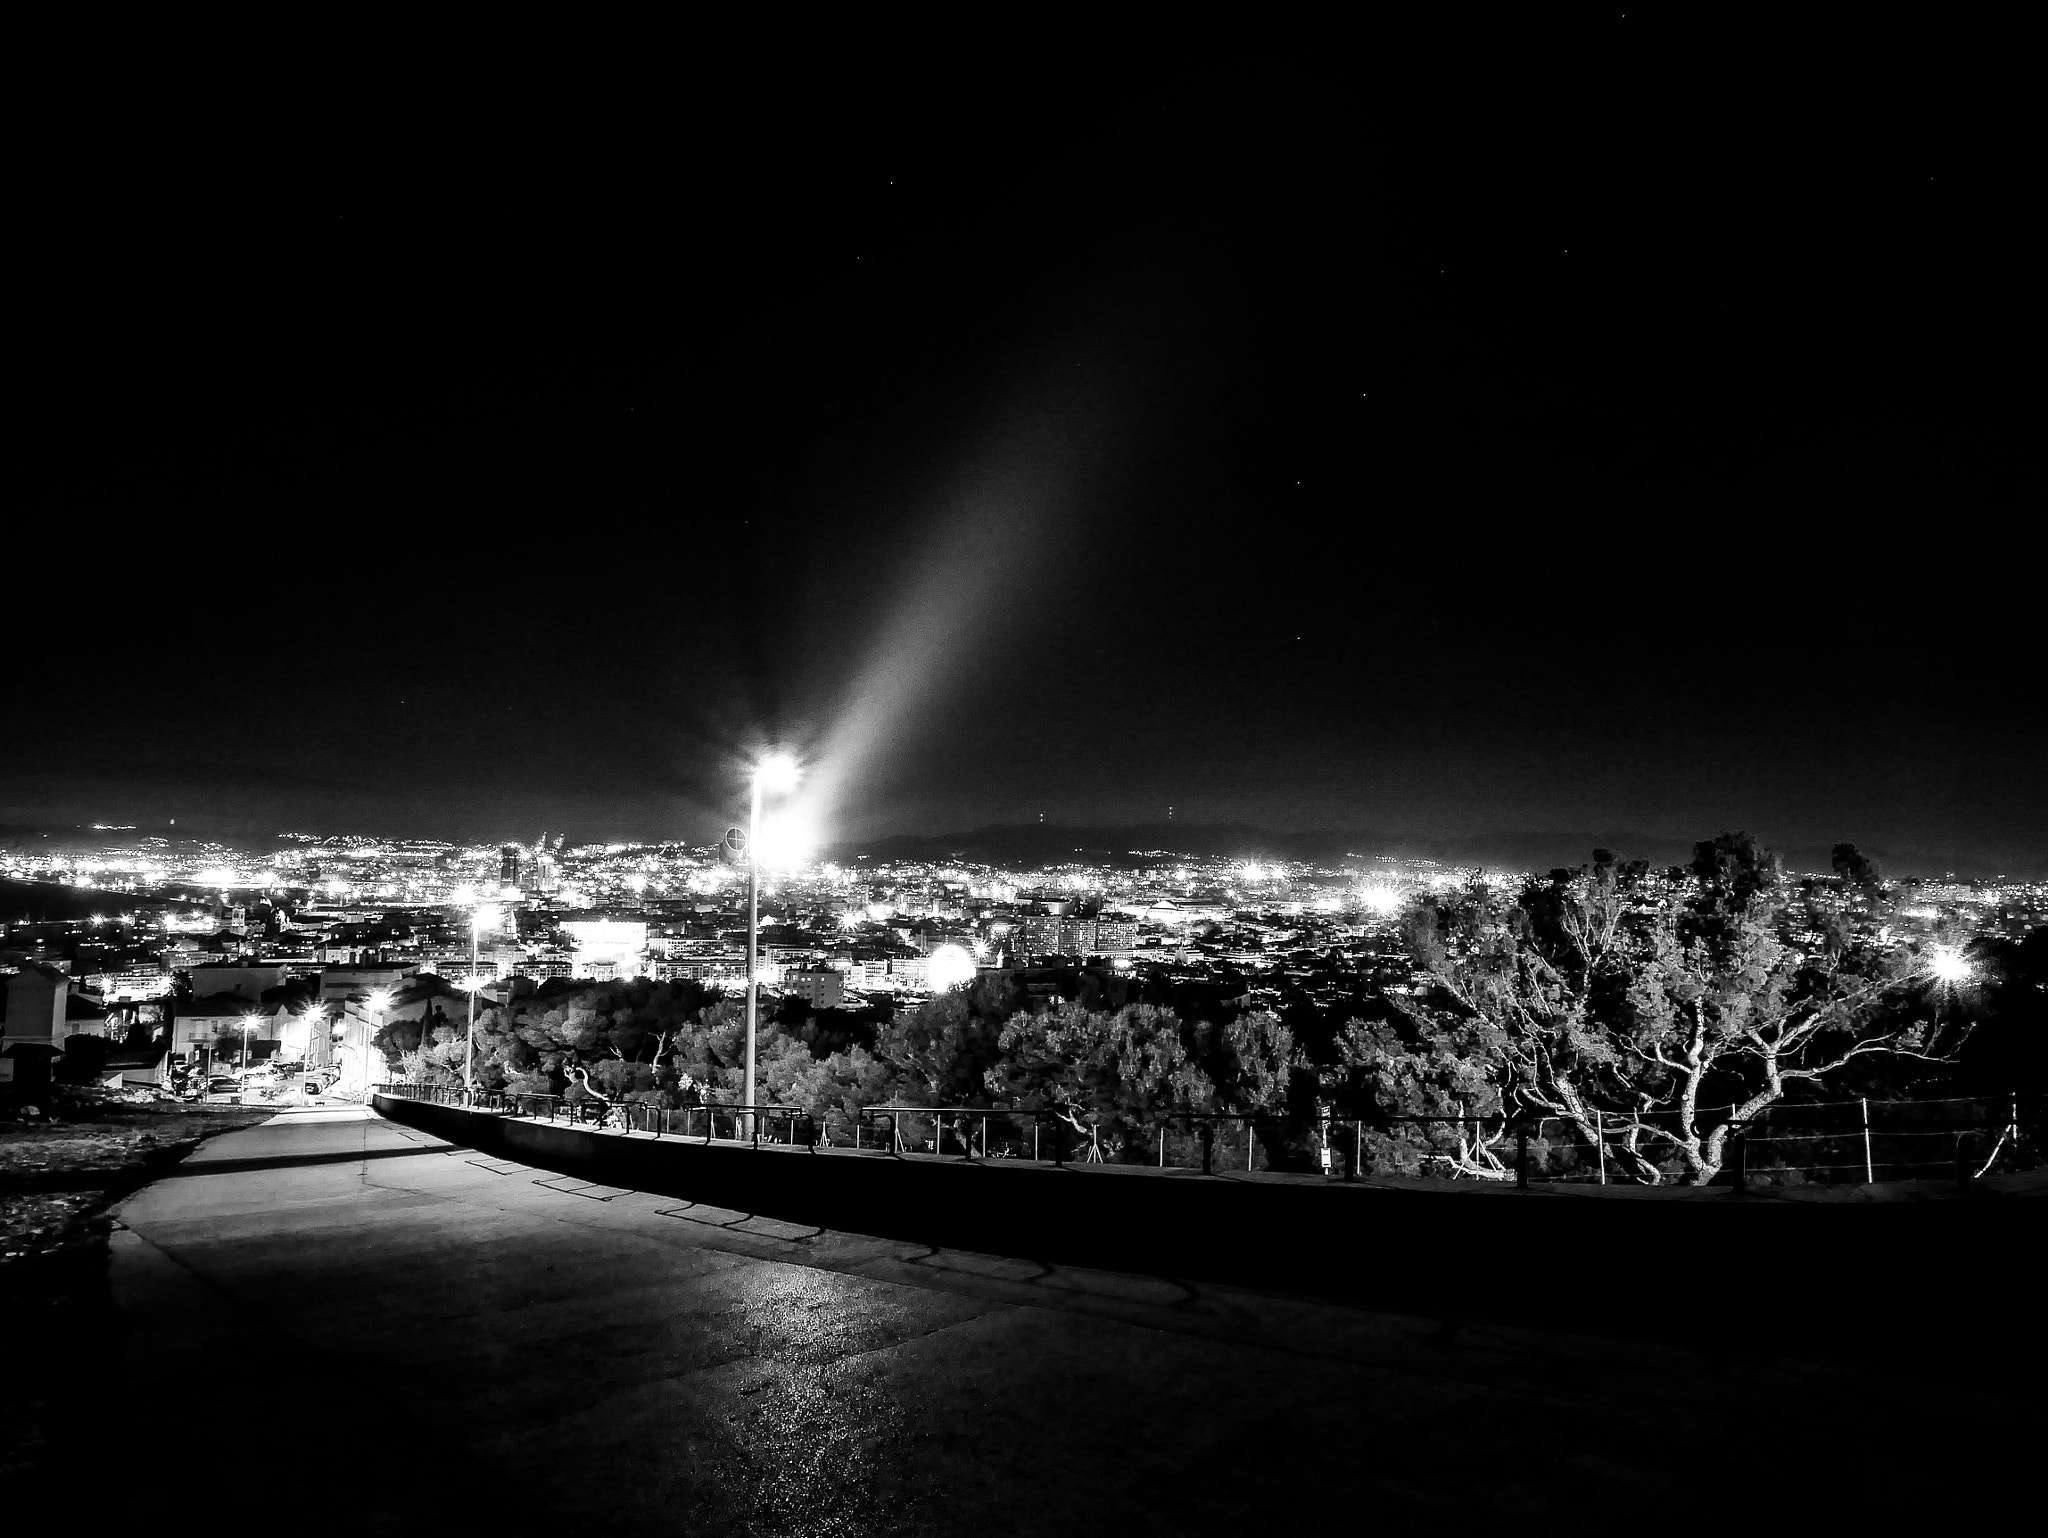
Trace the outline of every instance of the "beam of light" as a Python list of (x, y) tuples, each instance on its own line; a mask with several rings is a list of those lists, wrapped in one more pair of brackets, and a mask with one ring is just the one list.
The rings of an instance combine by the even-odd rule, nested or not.
[(816, 828), (844, 837), (850, 805), (873, 809), (885, 796), (918, 730), (953, 699), (995, 648), (1012, 645), (1013, 631), (989, 620), (992, 595), (1019, 592), (1056, 553), (1062, 530), (1076, 515), (1075, 492), (1113, 430), (1116, 402), (1072, 397), (1072, 372), (1062, 362), (1058, 399), (1021, 397), (1011, 404), (1009, 420), (977, 445), (978, 454), (934, 500), (926, 538), (901, 564), (906, 576), (875, 644), (854, 670), (837, 716), (821, 735), (796, 803)]
[(794, 808), (764, 817), (759, 825), (755, 857), (761, 868), (780, 871), (792, 869), (805, 863), (813, 856), (819, 842), (817, 825), (810, 815), (800, 808)]

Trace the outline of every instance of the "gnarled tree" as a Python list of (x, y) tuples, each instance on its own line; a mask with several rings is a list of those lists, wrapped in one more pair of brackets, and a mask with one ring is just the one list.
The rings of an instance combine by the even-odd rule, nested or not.
[[(1637, 1180), (1707, 1182), (1720, 1171), (1733, 1131), (1802, 1084), (1815, 1084), (1859, 1057), (1883, 1052), (1943, 1061), (1957, 1047), (1962, 1026), (1940, 1010), (1932, 947), (1897, 943), (1867, 914), (1852, 919), (1784, 883), (1775, 860), (1742, 834), (1703, 843), (1691, 869), (1660, 874), (1605, 858), (1578, 872), (1560, 871), (1511, 891), (1484, 882), (1419, 900), (1409, 913), (1408, 942), (1421, 985), (1413, 997), (1393, 996), (1402, 1029), (1355, 1026), (1344, 1037), (1345, 1060), (1374, 1073), (1383, 1105), (1434, 1102), (1557, 1118)], [(1491, 1173), (1483, 1156), (1464, 1160), (1470, 1174)]]

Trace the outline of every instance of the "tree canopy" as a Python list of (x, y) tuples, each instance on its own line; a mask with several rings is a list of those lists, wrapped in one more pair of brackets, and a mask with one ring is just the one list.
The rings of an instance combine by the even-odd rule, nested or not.
[[(763, 1010), (758, 1035), (759, 1096), (829, 1120), (875, 1104), (990, 1107), (1092, 1127), (1112, 1145), (1191, 1114), (1287, 1118), (1305, 1125), (1324, 1112), (1366, 1120), (1377, 1167), (1505, 1180), (1510, 1121), (1534, 1118), (1624, 1177), (1647, 1182), (1713, 1180), (1738, 1129), (1769, 1106), (1881, 1065), (1944, 1063), (1953, 1058), (1972, 1017), (1933, 971), (1934, 936), (1895, 939), (1874, 867), (1848, 844), (1836, 848), (1836, 880), (1788, 882), (1778, 858), (1744, 833), (1700, 841), (1689, 865), (1661, 871), (1598, 849), (1589, 864), (1510, 885), (1488, 880), (1418, 894), (1402, 916), (1403, 972), (1358, 976), (1332, 1019), (1282, 990), (1280, 1008), (1249, 1007), (1241, 993), (1174, 986), (1162, 979), (998, 973), (898, 1010), (812, 1011), (795, 999)], [(473, 1070), (481, 1087), (676, 1106), (742, 1096), (744, 1005), (695, 983), (555, 983), (479, 1013)], [(380, 1043), (431, 1077), (463, 1074), (465, 1022), (430, 1010), (423, 1026), (395, 1021)], [(1995, 995), (2015, 1023), (2040, 1007), (2032, 985)]]

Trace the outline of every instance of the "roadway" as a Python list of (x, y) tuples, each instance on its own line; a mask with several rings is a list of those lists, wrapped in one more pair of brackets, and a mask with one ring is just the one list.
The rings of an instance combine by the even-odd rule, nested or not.
[[(1360, 1525), (1419, 1520), (1727, 1517), (1811, 1502), (1823, 1513), (1926, 1496), (1959, 1513), (2004, 1478), (2003, 1448), (2025, 1446), (2019, 1406), (1994, 1380), (1802, 1359), (1794, 1308), (1783, 1338), (1746, 1355), (1368, 1309), (1159, 1277), (1080, 1270), (810, 1228), (587, 1182), (475, 1153), (347, 1105), (288, 1110), (266, 1125), (218, 1138), (119, 1207), (109, 1258), (111, 1420), (160, 1428), (162, 1456), (99, 1494), (108, 1514), (161, 1515), (163, 1498), (212, 1489), (225, 1504), (338, 1531), (553, 1531), (563, 1524), (640, 1533), (1251, 1533), (1279, 1517)], [(1625, 1285), (1590, 1260), (1562, 1257), (1528, 1285)]]

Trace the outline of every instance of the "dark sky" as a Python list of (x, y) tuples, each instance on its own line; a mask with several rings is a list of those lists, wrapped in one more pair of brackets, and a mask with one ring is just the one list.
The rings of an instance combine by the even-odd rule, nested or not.
[(1692, 838), (1724, 827), (2005, 864), (2048, 858), (2037, 519), (2037, 171), (1998, 37), (1752, 38), (1595, 11), (1524, 34), (1485, 30), (1070, 67), (725, 73), (716, 62), (570, 94), (531, 72), (456, 102), (442, 89), (90, 102), (36, 146), (15, 222), (25, 252), (9, 595), (15, 689), (0, 760), (0, 824), (163, 823), (183, 829), (706, 838), (739, 807), (739, 758), (767, 740), (804, 749), (832, 836), (942, 831), (997, 821), (1220, 821), (1426, 834), (1628, 828)]

